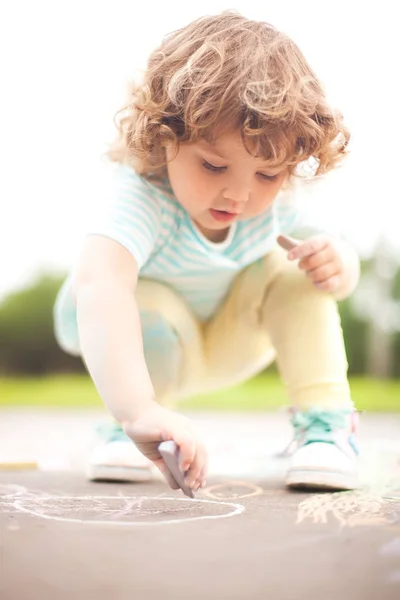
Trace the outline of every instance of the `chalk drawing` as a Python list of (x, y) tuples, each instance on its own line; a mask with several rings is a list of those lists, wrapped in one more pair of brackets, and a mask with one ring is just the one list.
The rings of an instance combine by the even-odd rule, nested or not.
[[(241, 504), (210, 500), (202, 498), (193, 499), (176, 497), (168, 497), (163, 494), (154, 497), (142, 496), (126, 496), (120, 493), (116, 496), (75, 495), (47, 494), (29, 491), (22, 486), (8, 484), (0, 486), (0, 509), (2, 514), (10, 514), (23, 513), (44, 519), (70, 523), (98, 525), (110, 525), (127, 527), (138, 526), (150, 526), (185, 523), (194, 521), (227, 518), (241, 514), (245, 511), (245, 507)], [(17, 529), (16, 525), (10, 525), (10, 529)]]
[(349, 492), (337, 492), (329, 494), (316, 494), (308, 497), (298, 505), (297, 525), (311, 519), (313, 523), (327, 524), (330, 514), (344, 527), (365, 526), (376, 526), (389, 525), (400, 521), (400, 503), (396, 500), (388, 499), (377, 493), (357, 490)]
[(0, 484), (0, 513), (4, 515), (12, 515), (19, 512), (14, 506), (14, 502), (15, 498), (27, 493), (26, 488), (22, 486), (13, 484)]
[(228, 480), (221, 484), (216, 484), (206, 488), (203, 490), (203, 494), (209, 497), (217, 499), (232, 500), (247, 498), (262, 495), (264, 492), (263, 488), (255, 484), (244, 481)]
[[(245, 509), (243, 505), (212, 500), (168, 497), (157, 498), (153, 497), (131, 497), (105, 496), (66, 496), (58, 498), (36, 497), (34, 502), (30, 499), (19, 498), (14, 501), (14, 506), (21, 512), (44, 519), (70, 523), (127, 527), (138, 526), (150, 526), (178, 524), (202, 520), (218, 519), (230, 517), (243, 513)], [(184, 515), (188, 508), (197, 512), (205, 507), (215, 506), (219, 512), (216, 514)], [(78, 513), (80, 517), (64, 516), (68, 514)], [(163, 506), (165, 502), (172, 503), (173, 507), (167, 507)], [(90, 515), (86, 518), (82, 518), (85, 513)], [(167, 513), (170, 518), (162, 518)], [(125, 505), (120, 506), (124, 500)]]
[(27, 489), (22, 486), (14, 484), (0, 484), (0, 502), (8, 498), (13, 498), (27, 493)]

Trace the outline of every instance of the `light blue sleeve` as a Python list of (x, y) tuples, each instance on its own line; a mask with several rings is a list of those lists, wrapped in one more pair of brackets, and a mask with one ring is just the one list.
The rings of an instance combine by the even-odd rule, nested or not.
[[(89, 224), (85, 229), (87, 234), (99, 234), (110, 238), (118, 242), (126, 248), (136, 260), (139, 270), (145, 265), (159, 241), (163, 212), (163, 201), (161, 195), (154, 186), (138, 175), (128, 166), (105, 162), (101, 174), (101, 181), (97, 181), (95, 190), (96, 198), (96, 214), (93, 218), (89, 218)], [(72, 292), (72, 286), (74, 271), (73, 269), (59, 290), (53, 310), (54, 331), (57, 342), (64, 351), (73, 355), (80, 355), (80, 345), (77, 321), (76, 308)]]
[(155, 248), (161, 227), (163, 208), (159, 196), (153, 186), (145, 179), (135, 173), (131, 167), (117, 164), (109, 166), (109, 171), (105, 180), (105, 188), (102, 193), (102, 205), (99, 209), (99, 214), (89, 226), (87, 233), (103, 235), (116, 241), (125, 247), (130, 252), (137, 262), (139, 269), (145, 265)]

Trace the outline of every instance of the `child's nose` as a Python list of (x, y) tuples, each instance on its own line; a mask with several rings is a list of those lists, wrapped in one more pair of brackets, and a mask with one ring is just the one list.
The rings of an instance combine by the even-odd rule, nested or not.
[(244, 205), (249, 201), (250, 195), (250, 189), (246, 186), (241, 185), (241, 186), (230, 187), (225, 190), (224, 197), (231, 202), (233, 208), (238, 208)]
[(231, 201), (230, 206), (229, 208), (231, 212), (235, 213), (239, 213), (243, 211), (246, 204), (246, 202), (243, 202)]

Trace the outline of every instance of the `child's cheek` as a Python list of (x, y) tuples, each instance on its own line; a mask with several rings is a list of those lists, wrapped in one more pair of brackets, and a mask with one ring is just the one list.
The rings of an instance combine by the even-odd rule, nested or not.
[(207, 206), (216, 199), (219, 199), (219, 197), (222, 193), (214, 180), (212, 182), (212, 178), (206, 174), (199, 177), (195, 183), (193, 191), (193, 196), (197, 198), (197, 203), (203, 206)]

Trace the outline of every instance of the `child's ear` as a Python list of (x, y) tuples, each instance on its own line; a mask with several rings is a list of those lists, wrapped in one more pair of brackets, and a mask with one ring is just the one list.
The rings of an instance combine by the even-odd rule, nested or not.
[(170, 162), (175, 159), (178, 153), (179, 147), (180, 146), (176, 143), (171, 141), (165, 141), (161, 147), (163, 152), (164, 152), (165, 156), (167, 162)]

